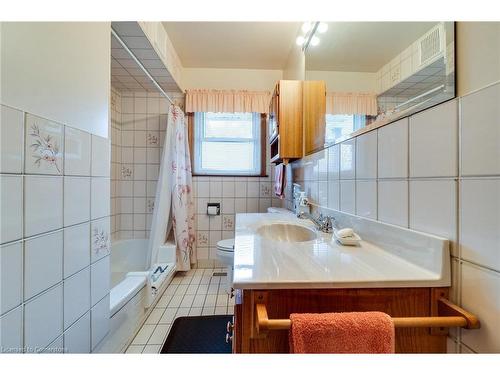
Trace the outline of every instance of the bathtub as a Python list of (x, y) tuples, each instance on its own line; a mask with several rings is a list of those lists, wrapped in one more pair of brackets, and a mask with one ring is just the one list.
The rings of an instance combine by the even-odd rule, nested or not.
[(148, 239), (125, 239), (112, 242), (110, 262), (111, 279), (110, 302), (110, 327), (108, 335), (97, 352), (121, 352), (128, 344), (157, 301), (156, 297), (160, 296), (169, 283), (175, 273), (175, 244), (167, 243), (159, 247), (158, 262), (153, 267), (149, 267), (148, 260)]

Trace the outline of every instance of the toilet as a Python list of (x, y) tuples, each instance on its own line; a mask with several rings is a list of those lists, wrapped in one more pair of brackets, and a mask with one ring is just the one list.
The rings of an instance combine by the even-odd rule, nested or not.
[(228, 294), (231, 294), (232, 288), (233, 272), (234, 250), (234, 243), (235, 243), (234, 239), (227, 239), (223, 240), (217, 242), (217, 259), (227, 267), (227, 276), (225, 285), (225, 289)]

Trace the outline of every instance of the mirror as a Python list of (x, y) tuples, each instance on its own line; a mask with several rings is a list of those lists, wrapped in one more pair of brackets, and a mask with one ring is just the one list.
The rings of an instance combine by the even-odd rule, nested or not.
[[(310, 136), (306, 140), (305, 153), (309, 154), (348, 137), (366, 127), (371, 129), (396, 120), (455, 97), (454, 22), (316, 22), (303, 26), (303, 48), (305, 52), (305, 81), (322, 82), (326, 85), (326, 98), (322, 115), (310, 116), (314, 121), (305, 118), (305, 125)], [(310, 91), (304, 89), (304, 103), (310, 103)], [(313, 110), (318, 110), (317, 105)]]

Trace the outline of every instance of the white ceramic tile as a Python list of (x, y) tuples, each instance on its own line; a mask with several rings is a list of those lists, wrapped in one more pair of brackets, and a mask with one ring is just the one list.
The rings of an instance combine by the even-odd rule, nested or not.
[(91, 137), (89, 133), (66, 126), (65, 131), (64, 165), (64, 171), (65, 175), (71, 175), (90, 176), (91, 147)]
[(27, 300), (50, 287), (62, 281), (63, 256), (63, 231), (58, 231), (46, 235), (42, 235), (25, 241), (24, 252), (24, 299)]
[(156, 326), (152, 334), (149, 339), (148, 344), (149, 345), (162, 345), (167, 336), (170, 326), (171, 325), (167, 325), (161, 324)]
[(26, 237), (63, 227), (63, 177), (35, 176), (25, 176), (25, 232)]
[(461, 231), (460, 240), (462, 258), (494, 269), (500, 271), (500, 179), (489, 179), (473, 180), (465, 179), (461, 181), (461, 208), (460, 219), (461, 223), (460, 227)]
[(481, 324), (481, 328), (477, 330), (462, 330), (462, 342), (477, 352), (484, 353), (500, 353), (500, 326), (497, 319), (500, 315), (500, 273), (487, 270), (467, 263), (462, 263), (462, 306), (466, 309), (479, 317)]
[(24, 140), (24, 117), (23, 112), (0, 104), (0, 115), (1, 119), (0, 124), (0, 173), (23, 173)]
[(90, 264), (90, 223), (86, 223), (70, 227), (64, 229), (64, 262), (63, 273), (65, 278), (86, 267)]
[(328, 208), (338, 210), (340, 209), (340, 182), (337, 180), (333, 180), (328, 182)]
[(318, 184), (318, 201), (319, 205), (323, 207), (327, 207), (328, 205), (328, 182), (326, 181), (319, 181)]
[(110, 285), (110, 257), (108, 256), (103, 258), (97, 262), (91, 265), (91, 280), (90, 284), (91, 288), (91, 302), (92, 306), (94, 305), (106, 295), (109, 293)]
[(406, 178), (408, 175), (408, 119), (405, 118), (378, 129), (378, 178)]
[(373, 131), (362, 135), (356, 138), (356, 178), (365, 179), (373, 179), (377, 177), (377, 131)]
[[(222, 197), (222, 181), (210, 181), (210, 196), (211, 198)], [(258, 196), (258, 191), (257, 189), (257, 195), (255, 196)]]
[(373, 219), (377, 219), (377, 181), (373, 180), (356, 180), (356, 215), (357, 215)]
[(64, 328), (66, 329), (90, 309), (90, 268), (87, 268), (64, 280)]
[(328, 180), (335, 180), (339, 179), (340, 175), (340, 145), (338, 144), (332, 146), (328, 148)]
[(71, 326), (64, 334), (64, 346), (67, 353), (90, 353), (90, 334), (91, 330), (90, 323), (90, 312), (88, 312)]
[(458, 170), (458, 159), (457, 155), (458, 139), (458, 108), (456, 99), (439, 105), (419, 113), (410, 117), (409, 126), (409, 169), (410, 177), (448, 177), (457, 176)]
[(92, 263), (96, 261), (101, 258), (110, 254), (110, 217), (99, 219), (91, 222), (91, 261)]
[(340, 181), (340, 210), (347, 213), (355, 214), (355, 180), (349, 180), (347, 181)]
[(93, 177), (91, 180), (91, 219), (95, 219), (106, 216), (109, 216), (110, 212), (110, 179), (103, 177)]
[(17, 306), (22, 303), (23, 273), (23, 242), (16, 242), (11, 244), (0, 246), (0, 315)]
[(23, 177), (21, 176), (0, 175), (0, 200), (1, 204), (0, 209), (0, 243), (3, 243), (16, 240), (22, 238), (23, 218)]
[(500, 133), (498, 129), (500, 128), (500, 84), (497, 84), (461, 98), (461, 110), (462, 132), (461, 143), (462, 175), (496, 175), (500, 174)]
[(386, 181), (378, 180), (378, 220), (387, 223), (401, 226), (408, 227), (408, 182), (399, 180), (384, 180)]
[(23, 346), (23, 307), (19, 305), (19, 307), (0, 317), (0, 353), (20, 353)]
[(91, 149), (91, 176), (104, 176), (109, 177), (110, 173), (110, 147), (109, 140), (105, 138), (93, 135), (92, 134)]
[(90, 177), (70, 177), (64, 176), (64, 226), (68, 226), (84, 222), (90, 219)]
[(107, 334), (109, 330), (109, 317), (110, 313), (109, 306), (109, 295), (108, 295), (100, 301), (92, 308), (91, 313), (91, 345), (93, 351), (97, 346)]
[(63, 330), (63, 294), (62, 285), (60, 284), (35, 298), (25, 305), (24, 324), (24, 346), (31, 348), (44, 348), (60, 335)]
[(25, 173), (44, 174), (50, 174), (61, 175), (63, 170), (63, 126), (59, 124), (30, 114), (26, 114), (25, 131)]
[(355, 145), (356, 139), (354, 138), (340, 144), (340, 179), (355, 179), (355, 168), (356, 164)]
[(410, 181), (410, 228), (444, 237), (453, 241), (456, 239), (456, 232), (457, 210), (456, 199), (457, 195), (456, 188), (456, 182), (452, 180), (418, 180), (416, 181)]

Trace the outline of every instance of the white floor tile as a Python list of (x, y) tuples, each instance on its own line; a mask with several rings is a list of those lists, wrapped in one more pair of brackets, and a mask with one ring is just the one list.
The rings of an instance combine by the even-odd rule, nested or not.
[(143, 354), (159, 354), (162, 346), (160, 345), (146, 345), (143, 350), (142, 353)]
[(173, 322), (175, 315), (177, 311), (177, 308), (167, 308), (164, 313), (160, 319), (159, 324), (169, 324)]
[(142, 327), (132, 342), (132, 345), (145, 345), (148, 341), (156, 326), (154, 325), (143, 325)]
[(176, 290), (174, 294), (175, 295), (184, 295), (186, 292), (189, 286), (189, 285), (184, 284), (180, 284)]
[(168, 307), (179, 307), (182, 301), (183, 297), (183, 295), (174, 295), (170, 301)]
[(173, 296), (171, 295), (164, 294), (159, 300), (157, 303), (156, 307), (159, 308), (163, 308), (167, 307), (169, 303)]
[(188, 316), (189, 316), (189, 314), (190, 308), (179, 308), (176, 313), (175, 318), (179, 317)]
[(218, 307), (227, 307), (228, 301), (228, 295), (226, 294), (220, 294), (217, 296), (217, 300), (216, 305)]
[(206, 306), (215, 307), (216, 305), (217, 295), (215, 294), (208, 294), (206, 297), (204, 307)]
[(142, 353), (143, 350), (145, 346), (143, 345), (130, 345), (127, 349), (125, 353), (128, 354), (138, 354)]
[(202, 316), (211, 315), (215, 314), (214, 313), (215, 307), (213, 306), (205, 306), (202, 311)]
[(178, 286), (178, 284), (170, 284), (165, 291), (164, 295), (174, 295), (176, 290)]
[(154, 308), (153, 310), (147, 319), (145, 323), (146, 324), (158, 324), (160, 319), (165, 311), (165, 309), (163, 308)]
[(168, 333), (170, 326), (171, 325), (162, 324), (158, 325), (157, 325), (147, 343), (149, 345), (162, 345)]
[(217, 284), (210, 284), (210, 285), (207, 292), (209, 294), (214, 295), (218, 294), (219, 285)]
[(202, 314), (202, 307), (193, 307), (190, 309), (189, 316), (201, 316)]
[(193, 301), (195, 297), (195, 295), (186, 294), (183, 299), (180, 306), (182, 308), (190, 308), (192, 305)]
[(194, 299), (192, 305), (192, 307), (203, 307), (205, 302), (206, 296), (205, 294), (197, 294)]
[(200, 284), (197, 291), (196, 295), (207, 294), (208, 292), (208, 288), (209, 288), (208, 284)]
[(227, 313), (227, 307), (216, 307), (215, 310), (215, 314), (218, 315), (226, 315)]
[(194, 295), (197, 294), (198, 284), (190, 284), (187, 289), (186, 292), (186, 294), (190, 295)]

